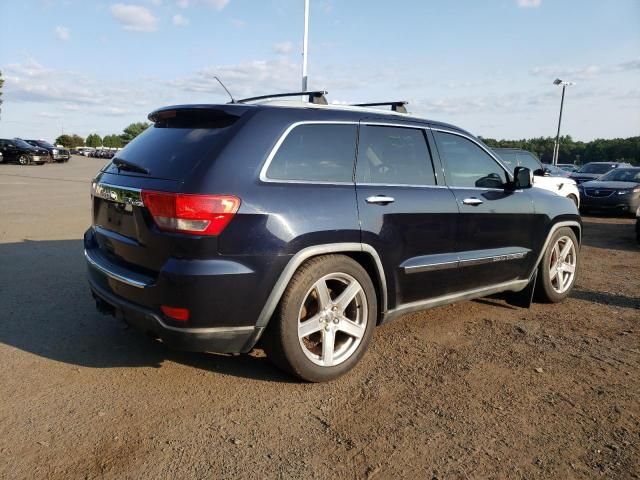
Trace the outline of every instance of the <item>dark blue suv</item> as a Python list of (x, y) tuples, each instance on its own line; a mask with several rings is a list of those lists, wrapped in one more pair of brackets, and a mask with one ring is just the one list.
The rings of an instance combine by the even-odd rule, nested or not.
[(575, 282), (582, 223), (574, 203), (566, 198), (531, 187), (531, 171), (520, 166), (512, 174), (480, 140), (455, 126), (413, 117), (403, 113), (366, 108), (283, 101), (274, 102), (176, 106), (159, 109), (148, 116), (153, 125), (132, 142), (97, 175), (92, 184), (93, 223), (83, 238), (91, 289), (100, 311), (112, 313), (177, 349), (234, 353), (248, 352), (260, 341), (268, 356), (280, 367), (308, 381), (330, 380), (350, 370), (364, 354), (376, 326), (405, 313), (506, 291), (513, 302), (528, 307), (535, 288), (542, 301), (558, 302), (568, 295)]

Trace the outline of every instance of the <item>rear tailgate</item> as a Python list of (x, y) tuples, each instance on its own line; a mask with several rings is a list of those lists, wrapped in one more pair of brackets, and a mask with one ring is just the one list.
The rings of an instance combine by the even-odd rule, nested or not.
[(198, 174), (214, 161), (233, 133), (233, 127), (239, 116), (213, 109), (203, 110), (178, 109), (162, 111), (164, 117), (154, 117), (156, 122), (127, 146), (101, 171), (92, 184), (93, 232), (93, 246), (97, 251), (91, 252), (115, 267), (127, 269), (137, 275), (155, 277), (169, 258), (203, 258), (215, 256), (217, 250), (217, 236), (195, 236), (168, 232), (158, 229), (142, 197), (142, 190), (179, 193), (187, 177)]

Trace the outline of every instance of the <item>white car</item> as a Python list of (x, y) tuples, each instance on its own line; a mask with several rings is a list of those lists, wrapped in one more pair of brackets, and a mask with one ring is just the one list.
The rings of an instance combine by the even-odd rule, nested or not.
[(539, 188), (547, 190), (568, 198), (579, 208), (580, 197), (576, 182), (572, 179), (560, 172), (554, 167), (550, 165), (543, 165), (534, 154), (525, 150), (514, 148), (494, 148), (493, 150), (503, 162), (507, 166), (513, 171), (517, 166), (523, 166), (528, 168), (533, 172), (534, 176), (533, 186)]

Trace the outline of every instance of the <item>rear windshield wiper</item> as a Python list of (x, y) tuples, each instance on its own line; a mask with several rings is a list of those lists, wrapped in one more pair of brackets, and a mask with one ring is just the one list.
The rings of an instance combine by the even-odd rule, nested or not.
[(150, 173), (148, 169), (140, 166), (131, 162), (118, 158), (112, 158), (112, 164), (115, 165), (118, 170), (124, 170), (129, 171), (146, 174)]

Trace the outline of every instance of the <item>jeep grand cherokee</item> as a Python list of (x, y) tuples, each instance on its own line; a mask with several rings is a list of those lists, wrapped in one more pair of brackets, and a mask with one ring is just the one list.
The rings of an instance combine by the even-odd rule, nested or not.
[(367, 108), (280, 101), (276, 102), (173, 106), (156, 110), (148, 116), (153, 125), (122, 150), (92, 181), (93, 222), (83, 238), (90, 285), (99, 310), (110, 312), (167, 343), (171, 347), (193, 351), (248, 352), (260, 341), (269, 357), (280, 367), (307, 381), (326, 381), (347, 372), (360, 360), (372, 338), (374, 327), (409, 312), (507, 291), (527, 307), (535, 285), (542, 300), (558, 303), (570, 293), (576, 278), (582, 224), (574, 202), (531, 186), (531, 172), (523, 166), (511, 171), (476, 137), (457, 127), (400, 113)]

